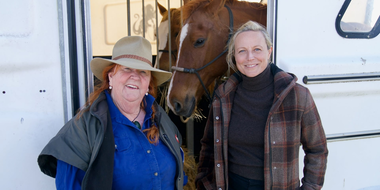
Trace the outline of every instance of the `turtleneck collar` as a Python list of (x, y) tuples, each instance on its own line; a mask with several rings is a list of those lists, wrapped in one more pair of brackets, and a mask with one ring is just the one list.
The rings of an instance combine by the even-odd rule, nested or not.
[(242, 74), (240, 75), (242, 76), (241, 87), (247, 90), (252, 91), (257, 91), (262, 89), (266, 87), (274, 82), (274, 77), (271, 71), (271, 68), (269, 63), (268, 65), (264, 71), (258, 75), (254, 77), (247, 77), (246, 75)]

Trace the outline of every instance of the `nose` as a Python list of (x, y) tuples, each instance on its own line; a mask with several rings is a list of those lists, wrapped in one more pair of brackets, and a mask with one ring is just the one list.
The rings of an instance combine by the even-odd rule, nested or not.
[(253, 60), (255, 57), (254, 52), (250, 51), (248, 51), (247, 57), (248, 55), (248, 60)]
[(135, 69), (131, 69), (130, 77), (131, 76), (133, 78), (139, 78), (140, 74), (139, 75), (139, 70)]

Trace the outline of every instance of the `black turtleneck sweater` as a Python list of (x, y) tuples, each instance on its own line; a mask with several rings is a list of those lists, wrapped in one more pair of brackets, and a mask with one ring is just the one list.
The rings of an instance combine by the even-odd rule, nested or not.
[(235, 93), (228, 134), (229, 170), (231, 172), (250, 179), (263, 180), (264, 176), (264, 172), (263, 168), (264, 164), (264, 132), (267, 119), (274, 97), (274, 78), (269, 65), (266, 69), (256, 77), (248, 77), (242, 74), (242, 80), (238, 86)]

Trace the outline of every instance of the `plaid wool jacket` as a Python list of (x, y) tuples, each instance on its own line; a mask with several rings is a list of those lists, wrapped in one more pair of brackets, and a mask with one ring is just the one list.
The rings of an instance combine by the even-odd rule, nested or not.
[[(264, 148), (264, 178), (265, 190), (272, 190), (321, 189), (324, 181), (328, 153), (325, 135), (317, 109), (312, 97), (308, 89), (296, 83), (297, 79), (293, 74), (286, 73), (273, 64), (271, 64), (271, 70), (274, 76), (274, 101), (269, 113), (265, 127)], [(196, 184), (198, 190), (207, 189), (223, 190), (228, 189), (228, 130), (235, 91), (241, 79), (236, 72), (229, 80), (219, 86), (215, 94), (209, 114), (203, 138), (201, 139), (202, 147), (200, 155)], [(299, 169), (299, 154), (300, 144), (305, 152), (302, 185), (300, 184)]]

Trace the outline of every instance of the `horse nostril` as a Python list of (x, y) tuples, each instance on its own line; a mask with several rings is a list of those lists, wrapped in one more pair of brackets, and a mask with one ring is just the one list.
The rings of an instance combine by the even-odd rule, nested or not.
[(182, 110), (182, 106), (181, 103), (180, 103), (176, 101), (174, 103), (174, 109), (176, 113), (178, 113)]

